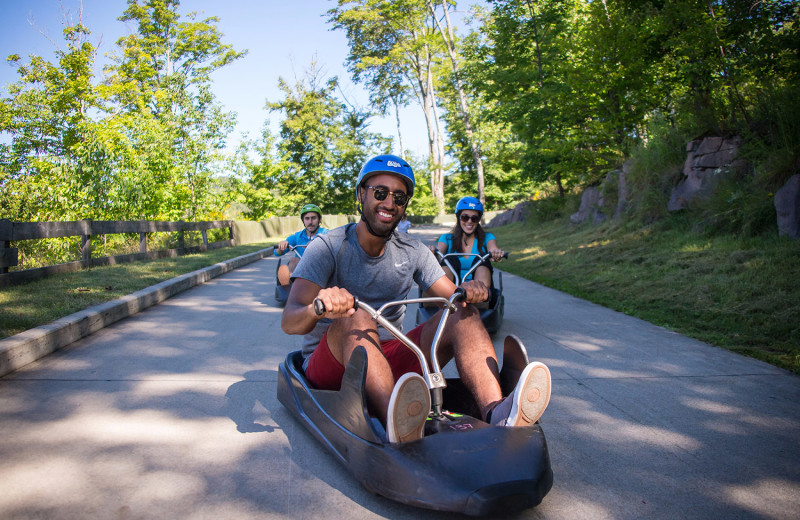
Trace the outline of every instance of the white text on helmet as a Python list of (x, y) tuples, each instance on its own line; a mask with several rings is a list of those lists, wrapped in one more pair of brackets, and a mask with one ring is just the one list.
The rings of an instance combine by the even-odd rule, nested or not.
[(388, 160), (387, 163), (388, 166), (400, 168), (401, 166), (402, 165), (392, 160)]

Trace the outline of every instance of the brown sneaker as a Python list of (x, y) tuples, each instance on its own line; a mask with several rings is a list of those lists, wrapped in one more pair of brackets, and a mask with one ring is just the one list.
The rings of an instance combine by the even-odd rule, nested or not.
[(425, 381), (419, 374), (410, 372), (403, 375), (396, 383), (391, 396), (388, 410), (386, 430), (389, 442), (395, 443), (412, 441), (422, 438), (425, 424), (431, 405), (431, 399), (429, 390)]

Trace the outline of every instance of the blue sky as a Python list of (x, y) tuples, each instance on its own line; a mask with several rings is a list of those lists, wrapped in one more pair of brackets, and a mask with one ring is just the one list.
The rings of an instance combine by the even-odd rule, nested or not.
[[(326, 77), (338, 76), (345, 96), (353, 103), (366, 107), (369, 95), (360, 87), (351, 82), (344, 65), (348, 50), (343, 31), (331, 31), (325, 12), (335, 5), (335, 0), (184, 0), (179, 7), (182, 15), (195, 11), (220, 18), (219, 27), (224, 34), (224, 40), (238, 50), (248, 49), (248, 56), (214, 73), (215, 94), (225, 108), (238, 113), (238, 126), (230, 138), (229, 147), (238, 142), (241, 132), (249, 132), (252, 137), (257, 137), (266, 118), (270, 117), (274, 129), (278, 114), (269, 115), (264, 108), (265, 100), (278, 101), (283, 97), (277, 86), (279, 76), (292, 83), (303, 77), (314, 59)], [(81, 3), (77, 0), (0, 0), (1, 19), (0, 24), (0, 88), (5, 94), (7, 85), (17, 80), (15, 70), (4, 61), (7, 56), (14, 53), (22, 55), (35, 54), (51, 59), (54, 45), (38, 31), (46, 33), (52, 41), (63, 47), (61, 5), (77, 21)], [(134, 29), (117, 20), (127, 6), (126, 0), (83, 0), (82, 21), (92, 32), (90, 41), (99, 47), (98, 57), (114, 51), (116, 40)], [(400, 113), (405, 146), (420, 155), (427, 153), (424, 119), (420, 108), (415, 105)], [(391, 116), (383, 119), (373, 119), (370, 128), (387, 136), (396, 137), (395, 119)]]

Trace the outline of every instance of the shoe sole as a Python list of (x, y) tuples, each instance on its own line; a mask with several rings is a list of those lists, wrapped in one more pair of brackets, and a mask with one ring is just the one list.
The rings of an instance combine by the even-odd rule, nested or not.
[(539, 362), (534, 362), (529, 364), (523, 372), (520, 378), (524, 383), (518, 384), (513, 397), (512, 409), (506, 422), (506, 426), (524, 426), (534, 424), (541, 416), (549, 403), (551, 391), (551, 376), (547, 366)]
[(415, 373), (406, 373), (397, 382), (391, 396), (387, 421), (387, 436), (390, 442), (394, 443), (403, 442), (409, 442), (423, 437), (425, 423), (431, 407), (430, 392), (423, 378)]

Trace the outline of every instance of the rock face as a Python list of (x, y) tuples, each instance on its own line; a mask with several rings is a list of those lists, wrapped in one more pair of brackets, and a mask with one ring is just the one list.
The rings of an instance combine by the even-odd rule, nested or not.
[(733, 171), (737, 171), (744, 167), (744, 162), (738, 158), (738, 151), (740, 147), (740, 142), (738, 138), (708, 137), (691, 141), (687, 145), (687, 158), (684, 165), (683, 173), (685, 177), (673, 190), (668, 206), (668, 211), (676, 211), (690, 207), (693, 201), (709, 196), (719, 181), (726, 175)]
[(794, 174), (784, 186), (777, 191), (774, 197), (774, 203), (777, 214), (777, 220), (779, 236), (787, 236), (795, 239), (800, 238), (800, 174)]
[(511, 210), (497, 214), (485, 227), (490, 228), (498, 227), (515, 222), (525, 221), (527, 210), (531, 203), (526, 201), (518, 204)]
[[(692, 203), (712, 195), (718, 183), (727, 176), (739, 175), (747, 168), (746, 162), (738, 156), (741, 141), (737, 138), (707, 137), (689, 142), (686, 147), (687, 155), (683, 170), (684, 177), (673, 190), (667, 209), (673, 211), (690, 208)], [(632, 161), (626, 161), (620, 170), (611, 171), (599, 185), (586, 188), (582, 195), (580, 209), (569, 217), (573, 225), (590, 222), (596, 225), (607, 221), (611, 214), (613, 219), (622, 219), (632, 203), (628, 180)], [(800, 239), (800, 174), (795, 174), (774, 196), (779, 235)], [(513, 209), (497, 215), (486, 227), (496, 227), (525, 219), (530, 202), (522, 202)]]
[[(579, 210), (569, 217), (572, 224), (579, 224), (590, 221), (594, 224), (599, 224), (609, 219), (608, 215), (612, 213), (612, 218), (620, 219), (628, 209), (630, 201), (630, 193), (627, 180), (631, 162), (626, 160), (621, 170), (615, 170), (608, 173), (599, 187), (589, 187), (583, 193)], [(616, 192), (616, 203), (612, 200)]]
[(622, 218), (623, 214), (627, 211), (630, 203), (630, 193), (628, 185), (628, 177), (632, 162), (629, 160), (624, 163), (621, 171), (617, 171), (617, 192), (618, 196), (617, 205), (613, 217), (616, 220)]
[(581, 198), (581, 203), (578, 211), (570, 216), (570, 221), (574, 224), (580, 224), (589, 221), (595, 224), (599, 224), (607, 220), (608, 217), (603, 213), (604, 200), (601, 189), (597, 187), (589, 187), (584, 192)]

